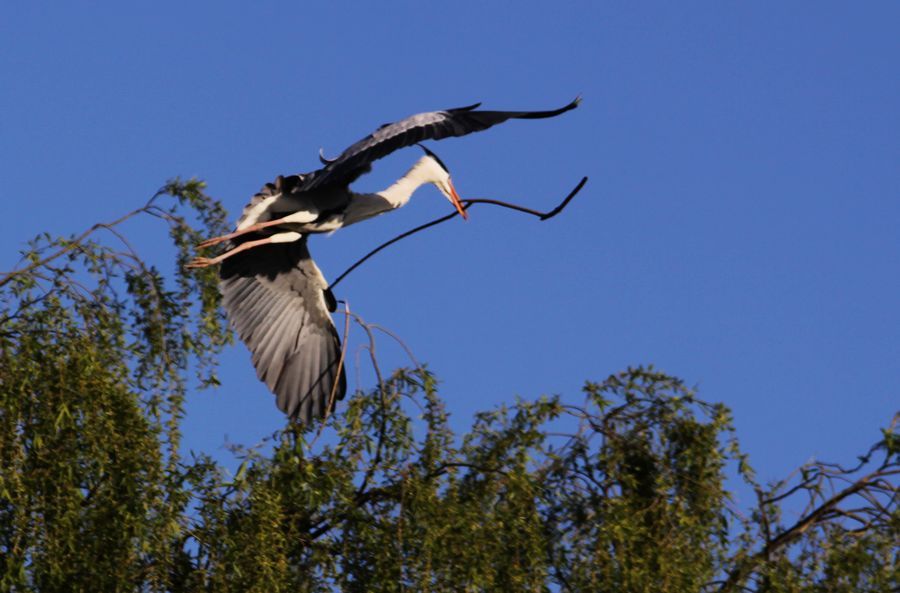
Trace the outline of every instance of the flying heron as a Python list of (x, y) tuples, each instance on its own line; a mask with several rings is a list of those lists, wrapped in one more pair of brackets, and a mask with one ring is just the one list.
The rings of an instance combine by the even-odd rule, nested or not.
[(348, 186), (370, 170), (373, 162), (397, 150), (427, 140), (437, 140), (481, 131), (510, 119), (537, 119), (553, 117), (578, 107), (580, 97), (563, 107), (548, 111), (480, 111), (477, 105), (418, 114), (391, 124), (384, 125), (331, 160), (319, 155), (323, 167), (310, 173), (281, 176), (266, 184), (245, 207), (234, 232), (200, 243), (201, 249), (225, 242), (230, 248), (216, 258), (197, 257), (187, 267), (204, 267), (221, 263), (220, 288), (227, 317), (252, 354), (252, 361), (259, 377), (276, 396), (278, 407), (291, 418), (305, 424), (328, 413), (336, 400), (342, 399), (346, 391), (346, 379), (341, 359), (340, 341), (330, 314), (337, 306), (326, 281), (310, 255), (306, 242), (310, 234), (330, 232), (404, 206), (419, 187), (433, 183), (463, 218), (468, 217), (444, 164), (432, 151), (422, 146), (425, 152), (401, 178), (387, 188), (376, 193), (355, 193)]

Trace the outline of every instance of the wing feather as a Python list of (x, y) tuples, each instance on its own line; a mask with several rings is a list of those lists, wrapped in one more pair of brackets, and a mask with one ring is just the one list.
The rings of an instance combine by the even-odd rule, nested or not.
[(342, 399), (346, 390), (345, 373), (337, 369), (341, 351), (339, 338), (328, 311), (323, 292), (327, 284), (310, 257), (305, 238), (295, 243), (264, 245), (234, 256), (223, 262), (220, 274), (223, 303), (231, 323), (250, 350), (257, 375), (275, 394), (278, 407), (288, 415), (304, 423), (325, 415), (333, 389), (336, 399)]
[(384, 125), (365, 138), (352, 145), (326, 166), (304, 177), (300, 183), (301, 192), (339, 183), (347, 184), (367, 170), (371, 163), (399, 149), (427, 139), (436, 140), (477, 132), (511, 119), (536, 119), (554, 117), (577, 107), (580, 101), (580, 96), (565, 106), (551, 111), (477, 111), (478, 104), (460, 108), (417, 114), (397, 122)]

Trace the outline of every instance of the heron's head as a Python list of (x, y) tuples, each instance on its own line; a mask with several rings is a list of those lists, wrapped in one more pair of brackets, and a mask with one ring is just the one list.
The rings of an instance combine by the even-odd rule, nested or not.
[(465, 219), (469, 218), (466, 212), (462, 205), (461, 200), (452, 183), (450, 174), (447, 168), (437, 155), (427, 148), (420, 144), (426, 155), (420, 159), (418, 165), (424, 169), (425, 179), (436, 186), (441, 192), (453, 205), (459, 213)]

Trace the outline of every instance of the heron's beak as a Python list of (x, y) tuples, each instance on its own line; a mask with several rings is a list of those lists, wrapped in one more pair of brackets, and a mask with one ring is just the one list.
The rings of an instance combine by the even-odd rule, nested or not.
[(447, 185), (449, 190), (449, 197), (451, 202), (462, 217), (464, 219), (468, 220), (468, 215), (462, 204), (461, 199), (457, 193), (454, 186), (453, 186), (452, 182), (448, 177), (447, 181)]

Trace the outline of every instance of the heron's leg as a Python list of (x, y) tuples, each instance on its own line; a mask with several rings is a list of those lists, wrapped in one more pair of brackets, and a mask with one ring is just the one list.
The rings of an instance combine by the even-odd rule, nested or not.
[(243, 243), (232, 249), (214, 258), (197, 257), (184, 266), (189, 269), (206, 267), (218, 264), (230, 257), (239, 253), (259, 246), (276, 243), (287, 243), (296, 241), (302, 237), (301, 233), (295, 232), (285, 232), (276, 234), (266, 238)]
[(264, 229), (282, 224), (300, 224), (310, 222), (311, 214), (304, 211), (304, 212), (293, 213), (280, 219), (257, 223), (231, 233), (209, 239), (199, 244), (197, 248), (204, 248), (213, 246), (218, 244), (241, 236), (248, 233), (257, 232)]
[(213, 246), (218, 244), (244, 235), (245, 234), (253, 232), (257, 232), (263, 229), (283, 223), (283, 219), (276, 220), (270, 221), (255, 224), (240, 230), (224, 235), (212, 238), (198, 244), (197, 248), (204, 248)]

